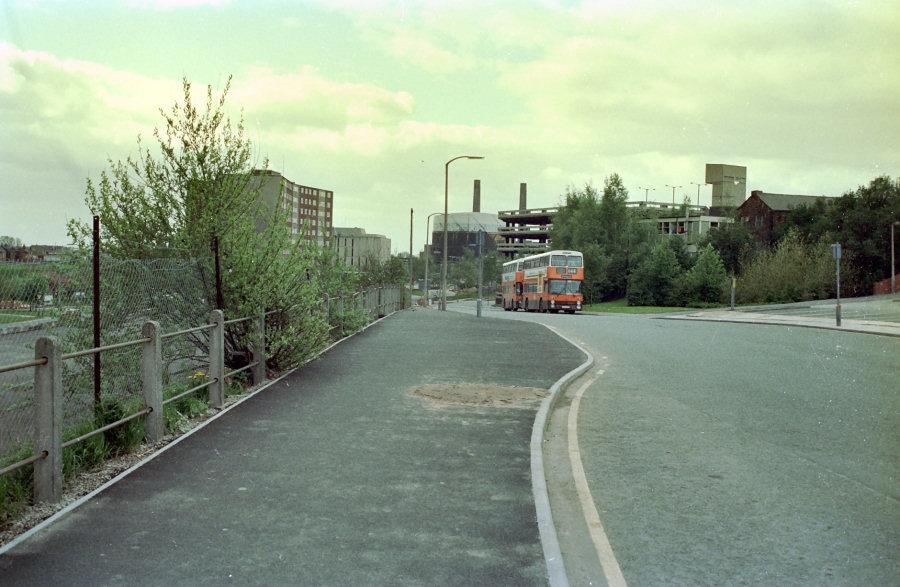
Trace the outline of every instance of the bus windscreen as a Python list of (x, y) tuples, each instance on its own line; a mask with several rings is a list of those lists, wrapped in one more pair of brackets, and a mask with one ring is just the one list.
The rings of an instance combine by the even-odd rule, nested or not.
[(580, 288), (581, 282), (574, 280), (550, 280), (549, 287), (549, 292), (552, 294), (576, 294), (580, 292)]

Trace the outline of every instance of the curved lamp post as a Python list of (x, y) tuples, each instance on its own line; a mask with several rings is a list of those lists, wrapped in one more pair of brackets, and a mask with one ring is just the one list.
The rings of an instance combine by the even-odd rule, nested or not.
[(446, 288), (448, 255), (448, 172), (450, 163), (459, 159), (484, 159), (484, 156), (473, 156), (466, 155), (454, 157), (445, 163), (445, 196), (443, 236), (443, 258), (441, 288), (441, 305), (440, 310), (446, 311)]

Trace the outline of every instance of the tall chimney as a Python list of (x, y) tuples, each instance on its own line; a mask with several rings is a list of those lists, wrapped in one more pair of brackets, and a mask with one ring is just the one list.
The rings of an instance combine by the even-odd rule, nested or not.
[(473, 212), (480, 212), (480, 190), (480, 182), (479, 178), (474, 180), (473, 195)]
[(527, 183), (520, 183), (519, 206), (519, 210), (527, 210)]

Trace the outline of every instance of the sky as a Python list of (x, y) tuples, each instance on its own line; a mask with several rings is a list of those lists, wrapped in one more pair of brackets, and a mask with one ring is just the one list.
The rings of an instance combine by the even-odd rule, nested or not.
[[(334, 226), (356, 226), (391, 238), (394, 253), (409, 249), (409, 208), (414, 208), (414, 250), (421, 250), (426, 236), (425, 215), (443, 210), (444, 162), (458, 155), (483, 155), (483, 160), (458, 160), (449, 167), (449, 211), (471, 211), (473, 179), (481, 179), (483, 212), (518, 208), (519, 183), (527, 182), (529, 207), (558, 205), (568, 186), (600, 185), (611, 172), (620, 174), (633, 199), (644, 199), (647, 186), (650, 199), (671, 200), (671, 184), (695, 200), (706, 162), (747, 165), (747, 188), (780, 193), (840, 195), (881, 175), (900, 176), (900, 3), (844, 0), (715, 2), (619, 0), (593, 2), (460, 0), (411, 2), (344, 0), (289, 2), (209, 0), (128, 0), (118, 1), (0, 0), (0, 235), (17, 236), (29, 244), (67, 244), (66, 220), (91, 216), (83, 201), (86, 178), (97, 178), (108, 163), (136, 153), (138, 135), (149, 141), (164, 109), (179, 99), (181, 79), (190, 81), (201, 96), (207, 84), (219, 92), (233, 75), (228, 104), (232, 118), (243, 117), (256, 159), (298, 183), (334, 191)], [(700, 202), (709, 204), (710, 186), (700, 187)]]

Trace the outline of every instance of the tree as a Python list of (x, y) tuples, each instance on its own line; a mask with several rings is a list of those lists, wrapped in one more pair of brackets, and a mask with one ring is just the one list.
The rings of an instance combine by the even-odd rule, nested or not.
[(23, 246), (23, 241), (16, 237), (2, 235), (0, 238), (0, 246), (5, 247), (13, 247), (17, 248)]
[(797, 207), (789, 212), (785, 220), (776, 233), (780, 243), (789, 233), (794, 233), (805, 242), (817, 242), (821, 240), (841, 243), (845, 256), (843, 262), (846, 292), (850, 295), (866, 295), (871, 293), (872, 284), (890, 276), (890, 224), (900, 219), (900, 179), (894, 180), (887, 176), (881, 176), (872, 180), (869, 184), (847, 192), (839, 198), (827, 200), (821, 199), (810, 205)]
[[(344, 291), (352, 287), (353, 273), (343, 271), (339, 264), (321, 262), (328, 253), (306, 244), (303, 238), (292, 239), (286, 224), (287, 212), (280, 202), (271, 209), (261, 205), (253, 179), (252, 143), (245, 137), (242, 118), (233, 124), (224, 109), (231, 78), (218, 98), (208, 86), (204, 109), (193, 105), (191, 84), (184, 79), (182, 100), (168, 111), (160, 110), (165, 125), (154, 130), (159, 155), (144, 146), (139, 137), (137, 156), (110, 162), (97, 183), (87, 180), (85, 202), (92, 213), (100, 216), (103, 250), (120, 259), (194, 258), (199, 289), (162, 291), (155, 295), (154, 319), (184, 327), (212, 309), (216, 294), (210, 247), (214, 238), (218, 240), (223, 281), (224, 312), (227, 318), (244, 317), (272, 309), (283, 310), (273, 321), (271, 335), (267, 341), (273, 367), (285, 367), (311, 354), (328, 337), (328, 325), (319, 308), (323, 291), (342, 283)], [(226, 330), (227, 363), (237, 365), (249, 355), (252, 334), (247, 322)], [(91, 238), (91, 226), (75, 219), (67, 227), (75, 243), (87, 248)], [(150, 300), (142, 300), (142, 312)], [(206, 343), (198, 337), (198, 346)]]
[(602, 195), (589, 183), (581, 190), (568, 188), (565, 197), (565, 205), (560, 208), (555, 217), (549, 236), (557, 248), (579, 250), (584, 254), (585, 268), (584, 296), (587, 301), (598, 301), (608, 298), (616, 298), (625, 295), (629, 276), (633, 270), (647, 255), (656, 238), (651, 228), (629, 212), (626, 206), (628, 194), (620, 177), (615, 172), (605, 179)]
[(727, 278), (725, 267), (717, 252), (711, 245), (707, 244), (700, 251), (695, 264), (678, 278), (673, 296), (675, 302), (684, 305), (700, 303), (715, 303), (720, 301)]
[(720, 224), (718, 228), (713, 229), (708, 232), (701, 242), (701, 246), (710, 245), (714, 248), (720, 257), (727, 272), (731, 274), (736, 274), (741, 272), (743, 265), (750, 262), (755, 254), (759, 243), (744, 223), (736, 220), (730, 223)]
[(665, 242), (659, 242), (653, 249), (648, 258), (640, 264), (630, 277), (628, 286), (627, 297), (629, 305), (640, 306), (664, 306), (670, 304), (674, 285), (682, 270), (675, 255)]

